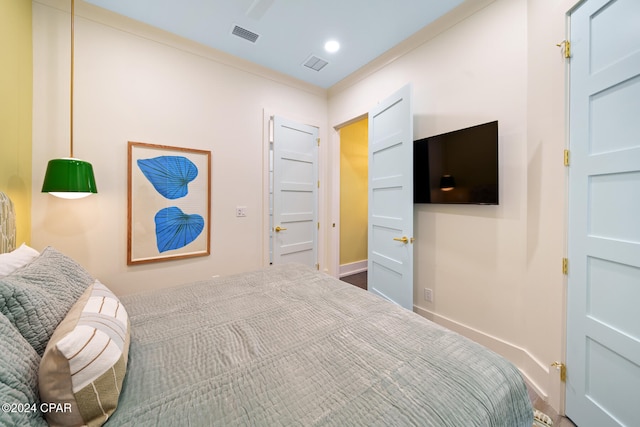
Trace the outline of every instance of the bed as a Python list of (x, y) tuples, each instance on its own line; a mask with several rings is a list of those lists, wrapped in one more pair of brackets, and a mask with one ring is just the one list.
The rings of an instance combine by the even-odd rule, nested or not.
[[(387, 426), (394, 425), (531, 427), (534, 413), (521, 374), (510, 362), (472, 341), (363, 290), (302, 265), (273, 266), (261, 270), (119, 298), (70, 258), (49, 246), (40, 253), (34, 250), (0, 280), (0, 340), (0, 425), (66, 425), (73, 423), (109, 426)], [(102, 328), (107, 323), (109, 339), (100, 355), (111, 354), (97, 369), (109, 368), (82, 388), (74, 382), (74, 356), (67, 354), (77, 331)], [(97, 298), (109, 319), (105, 321), (88, 312)], [(99, 395), (98, 413), (91, 410), (86, 391)]]

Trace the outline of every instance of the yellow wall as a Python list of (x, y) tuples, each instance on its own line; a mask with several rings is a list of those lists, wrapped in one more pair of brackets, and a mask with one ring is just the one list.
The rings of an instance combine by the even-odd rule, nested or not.
[(367, 220), (368, 190), (368, 122), (366, 118), (341, 128), (340, 133), (340, 258), (340, 265), (361, 261), (367, 259)]
[(32, 0), (0, 0), (0, 73), (0, 190), (8, 195), (14, 203), (17, 217), (17, 236), (16, 243), (30, 242), (31, 230), (31, 193), (32, 85)]

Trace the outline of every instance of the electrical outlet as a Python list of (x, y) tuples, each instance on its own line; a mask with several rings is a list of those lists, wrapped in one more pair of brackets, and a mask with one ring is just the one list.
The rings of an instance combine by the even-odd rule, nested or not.
[(429, 288), (424, 288), (424, 299), (428, 302), (433, 302), (433, 290)]
[(236, 217), (246, 217), (246, 206), (237, 206), (236, 209)]

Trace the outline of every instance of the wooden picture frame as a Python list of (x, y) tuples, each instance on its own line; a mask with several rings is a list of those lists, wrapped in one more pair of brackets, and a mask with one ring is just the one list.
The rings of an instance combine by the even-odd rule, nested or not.
[(210, 254), (211, 174), (211, 151), (184, 148), (128, 141), (128, 220), (127, 265), (180, 259), (199, 256), (206, 256)]

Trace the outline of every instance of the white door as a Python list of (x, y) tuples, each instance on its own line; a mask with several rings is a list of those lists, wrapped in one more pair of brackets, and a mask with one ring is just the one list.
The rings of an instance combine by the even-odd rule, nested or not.
[(383, 101), (369, 112), (368, 207), (368, 290), (381, 296), (409, 310), (413, 310), (413, 121), (411, 103), (411, 86), (407, 85)]
[(567, 323), (567, 358), (566, 413), (579, 427), (640, 426), (640, 258), (640, 0), (587, 0), (571, 12), (570, 107), (569, 226), (569, 261)]
[(276, 116), (274, 120), (273, 151), (273, 217), (272, 222), (273, 264), (279, 264), (289, 262), (295, 262), (317, 267), (318, 205), (318, 128), (293, 122)]

